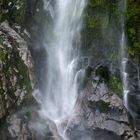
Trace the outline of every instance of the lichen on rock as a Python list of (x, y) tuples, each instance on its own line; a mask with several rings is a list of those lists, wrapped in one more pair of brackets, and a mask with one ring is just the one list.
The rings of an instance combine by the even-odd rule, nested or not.
[(32, 91), (32, 74), (31, 76), (32, 70), (32, 62), (30, 54), (26, 41), (15, 31), (11, 28), (9, 26), (7, 22), (4, 22), (0, 24), (0, 37), (2, 41), (0, 43), (0, 79), (1, 77), (0, 86), (0, 98), (1, 102), (0, 103), (0, 108), (4, 111), (0, 111), (0, 118), (1, 118), (6, 115), (7, 115), (13, 110), (22, 104), (24, 99), (28, 98)]

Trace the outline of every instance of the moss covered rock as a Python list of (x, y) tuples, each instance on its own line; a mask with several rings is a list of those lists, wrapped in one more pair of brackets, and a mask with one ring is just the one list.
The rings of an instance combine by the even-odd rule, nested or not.
[(30, 53), (27, 47), (27, 44), (21, 36), (11, 28), (9, 27), (8, 23), (5, 22), (0, 25), (0, 119), (6, 116), (12, 112), (12, 111), (17, 109), (24, 101), (24, 104), (28, 103), (34, 100), (31, 94), (32, 92), (32, 85), (33, 87), (32, 80), (32, 63)]
[(24, 24), (25, 18), (25, 4), (23, 0), (9, 0), (11, 1), (7, 0), (1, 0), (0, 5), (0, 20), (1, 22), (5, 20), (8, 20), (10, 23), (11, 24), (13, 23)]

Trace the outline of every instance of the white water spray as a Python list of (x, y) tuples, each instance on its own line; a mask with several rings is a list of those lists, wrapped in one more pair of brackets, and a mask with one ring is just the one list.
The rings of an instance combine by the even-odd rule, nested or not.
[(121, 71), (122, 79), (123, 91), (124, 104), (127, 109), (128, 109), (128, 96), (129, 92), (128, 81), (129, 83), (128, 79), (128, 75), (126, 66), (128, 61), (127, 50), (127, 43), (125, 29), (125, 17), (127, 2), (127, 0), (123, 0), (121, 3), (122, 7), (121, 5), (122, 9), (122, 13), (121, 28), (121, 33), (120, 44), (121, 50), (120, 48), (121, 54), (120, 52), (121, 56)]
[[(46, 92), (44, 96), (43, 94), (42, 101), (42, 109), (41, 113), (45, 116), (52, 120), (57, 124), (57, 122), (61, 122), (64, 119), (70, 115), (74, 107), (77, 97), (76, 73), (76, 66), (77, 62), (76, 62), (78, 55), (77, 48), (79, 47), (80, 43), (80, 33), (82, 25), (82, 20), (81, 16), (85, 6), (86, 2), (86, 0), (55, 0), (55, 4), (54, 8), (50, 8), (47, 10), (51, 12), (51, 16), (53, 12), (53, 18), (52, 16), (53, 23), (51, 31), (51, 33), (46, 33), (46, 35), (47, 41), (44, 41), (44, 46), (46, 47), (47, 55), (47, 67)], [(47, 1), (44, 0), (44, 8), (47, 9), (47, 7), (51, 4), (46, 0)], [(51, 10), (54, 9), (54, 11)]]

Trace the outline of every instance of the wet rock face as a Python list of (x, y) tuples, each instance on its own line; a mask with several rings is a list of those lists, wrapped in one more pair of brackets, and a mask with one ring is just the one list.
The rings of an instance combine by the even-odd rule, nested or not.
[(96, 75), (96, 71), (92, 71), (87, 83), (84, 89), (80, 91), (80, 92), (75, 109), (74, 115), (72, 116), (68, 122), (68, 126), (66, 132), (68, 137), (73, 140), (82, 140), (83, 136), (87, 136), (89, 140), (121, 140), (138, 139), (134, 136), (134, 132), (131, 128), (131, 124), (130, 124), (128, 119), (126, 110), (124, 106), (123, 107), (122, 99), (121, 99), (114, 93), (108, 88), (106, 81)]
[(135, 127), (140, 130), (140, 117), (139, 119), (140, 113), (139, 109), (140, 107), (140, 81), (139, 82), (140, 78), (139, 77), (140, 73), (139, 69), (140, 69), (138, 62), (138, 59), (130, 60), (130, 58), (127, 64), (128, 76), (129, 74), (128, 80), (129, 84), (128, 82), (129, 85), (128, 90), (129, 88), (128, 99), (128, 109), (130, 114), (131, 114), (133, 121)]
[(70, 139), (73, 140), (123, 140), (123, 139), (114, 133), (113, 132), (98, 128), (94, 129), (90, 129), (82, 130), (73, 131), (72, 133), (73, 133)]
[[(49, 130), (46, 120), (42, 120), (38, 115), (38, 109), (39, 111), (38, 105), (37, 105), (35, 100), (32, 95), (32, 91), (35, 87), (35, 80), (36, 82), (33, 72), (33, 62), (31, 58), (30, 52), (28, 48), (27, 43), (21, 36), (21, 35), (14, 30), (9, 26), (7, 22), (3, 22), (5, 23), (0, 24), (0, 79), (1, 77), (0, 84), (0, 140), (47, 140), (53, 140), (52, 134)], [(26, 32), (24, 33), (21, 32), (22, 36), (26, 37), (30, 37), (29, 36)]]
[(6, 119), (5, 123), (1, 123), (0, 128), (0, 140), (47, 140), (54, 140), (52, 136), (52, 134), (49, 130), (45, 120), (41, 120), (38, 115), (36, 107), (26, 107), (24, 108), (20, 108), (20, 110), (13, 114), (8, 116)]
[(20, 117), (19, 116), (15, 114), (15, 115), (12, 113), (18, 112), (19, 108), (21, 109), (25, 106), (33, 103), (35, 101), (34, 100), (31, 94), (32, 90), (34, 86), (33, 79), (32, 66), (32, 62), (30, 53), (28, 49), (26, 41), (14, 30), (10, 28), (7, 22), (5, 22), (0, 24), (0, 80), (0, 127), (1, 131), (0, 132), (0, 140), (12, 140), (12, 138), (17, 138), (21, 140), (23, 139), (26, 140), (29, 133), (27, 127), (26, 128), (27, 115)]
[(0, 86), (0, 97), (1, 103), (0, 101), (1, 112), (0, 116), (1, 118), (12, 109), (15, 107), (18, 107), (28, 95), (30, 93), (31, 93), (32, 88), (31, 81), (31, 70), (32, 66), (31, 57), (26, 43), (14, 30), (9, 27), (7, 23), (2, 23), (0, 26), (0, 36), (1, 40), (0, 49), (0, 76), (2, 80), (1, 79)]

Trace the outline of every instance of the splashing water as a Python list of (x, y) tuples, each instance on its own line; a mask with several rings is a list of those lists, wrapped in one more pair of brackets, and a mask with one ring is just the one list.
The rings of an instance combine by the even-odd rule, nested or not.
[(121, 33), (122, 31), (121, 36), (120, 42), (121, 50), (120, 48), (121, 53), (120, 51), (121, 57), (121, 71), (123, 88), (123, 92), (124, 104), (127, 109), (128, 109), (128, 96), (129, 92), (128, 83), (128, 73), (126, 67), (128, 61), (127, 52), (127, 43), (126, 39), (125, 26), (125, 17), (127, 2), (127, 0), (125, 0), (121, 2), (122, 12), (121, 28)]
[(51, 11), (50, 15), (52, 16), (53, 23), (51, 31), (52, 32), (46, 33), (47, 42), (45, 39), (44, 44), (47, 54), (47, 69), (46, 90), (45, 95), (43, 95), (41, 103), (42, 105), (42, 114), (52, 120), (56, 123), (61, 121), (71, 114), (71, 113), (73, 109), (77, 98), (77, 94), (76, 73), (76, 69), (78, 53), (78, 48), (80, 44), (80, 32), (82, 25), (82, 20), (81, 16), (83, 11), (86, 4), (86, 0), (55, 0), (54, 8), (49, 8), (49, 1), (45, 0), (44, 1), (44, 8), (49, 10), (47, 11)]

